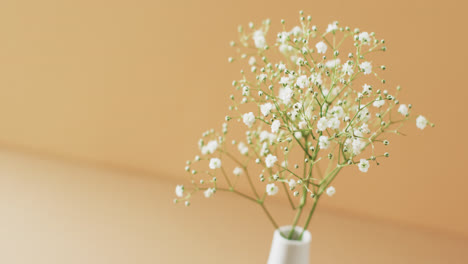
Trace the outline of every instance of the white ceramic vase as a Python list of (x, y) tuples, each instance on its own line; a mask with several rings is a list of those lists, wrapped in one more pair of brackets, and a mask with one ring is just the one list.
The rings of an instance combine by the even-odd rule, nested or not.
[[(311, 235), (309, 231), (305, 231), (301, 240), (289, 240), (283, 237), (280, 233), (281, 232), (284, 234), (289, 234), (293, 226), (284, 226), (274, 231), (274, 233), (270, 253), (267, 264), (309, 264), (309, 251), (311, 239)], [(294, 237), (298, 237), (304, 229), (300, 227), (295, 227), (295, 233)]]

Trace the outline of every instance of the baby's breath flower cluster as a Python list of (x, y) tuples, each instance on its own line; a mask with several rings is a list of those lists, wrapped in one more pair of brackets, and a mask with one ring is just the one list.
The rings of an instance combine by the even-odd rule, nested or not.
[[(323, 195), (332, 196), (337, 192), (331, 184), (343, 168), (352, 167), (365, 174), (384, 157), (390, 157), (385, 148), (390, 143), (386, 136), (391, 133), (401, 135), (400, 129), (405, 121), (412, 117), (412, 105), (401, 103), (398, 98), (400, 87), (385, 89), (385, 80), (378, 75), (387, 68), (383, 65), (378, 65), (372, 54), (386, 51), (385, 40), (376, 38), (375, 34), (340, 26), (338, 22), (330, 23), (321, 34), (317, 26), (311, 24), (311, 17), (300, 12), (300, 25), (290, 28), (281, 20), (283, 31), (277, 34), (271, 42), (267, 38), (271, 20), (265, 20), (259, 27), (250, 22), (247, 29), (239, 27), (240, 41), (230, 43), (238, 54), (228, 62), (243, 61), (249, 70), (241, 70), (241, 78), (232, 84), (237, 93), (231, 96), (232, 104), (221, 132), (207, 131), (199, 141), (200, 155), (187, 162), (186, 170), (191, 176), (191, 188), (179, 184), (176, 188), (177, 202), (182, 201), (189, 206), (191, 195), (200, 191), (208, 198), (220, 191), (231, 192), (259, 204), (274, 226), (279, 227), (265, 205), (266, 198), (284, 192), (292, 208), (296, 213), (291, 225), (296, 226), (301, 218), (305, 219), (303, 230), (307, 229), (318, 202)], [(237, 119), (246, 130), (244, 139), (228, 140), (228, 124)], [(417, 116), (415, 125), (422, 130), (428, 125), (433, 126), (424, 116)], [(248, 194), (238, 191), (238, 185), (244, 178), (252, 191)], [(302, 214), (308, 202), (312, 204), (306, 215)], [(291, 240), (293, 232), (283, 235)], [(319, 167), (326, 168), (323, 172)]]

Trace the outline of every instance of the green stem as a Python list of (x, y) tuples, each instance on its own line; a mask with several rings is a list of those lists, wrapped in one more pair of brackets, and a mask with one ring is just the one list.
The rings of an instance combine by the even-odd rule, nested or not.
[(301, 240), (304, 233), (307, 229), (309, 225), (310, 221), (315, 210), (317, 204), (320, 197), (320, 195), (317, 195), (315, 199), (314, 203), (310, 212), (305, 223), (302, 233), (300, 235), (298, 240)]
[(282, 183), (282, 184), (287, 195), (288, 199), (289, 202), (293, 210), (295, 210), (296, 209), (294, 204), (291, 198), (287, 187), (285, 182)]

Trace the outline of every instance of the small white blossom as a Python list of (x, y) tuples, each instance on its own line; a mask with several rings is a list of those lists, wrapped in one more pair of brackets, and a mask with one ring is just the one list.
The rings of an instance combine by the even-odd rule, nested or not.
[(233, 174), (237, 176), (241, 175), (243, 171), (243, 169), (239, 167), (235, 167), (233, 171)]
[(335, 106), (328, 111), (333, 114), (335, 117), (340, 118), (344, 117), (344, 111), (342, 107), (340, 106)]
[(334, 23), (329, 24), (326, 30), (327, 33), (332, 31), (336, 31), (338, 28), (338, 22), (336, 21), (332, 22)]
[(295, 188), (297, 184), (297, 183), (294, 179), (290, 179), (288, 182), (289, 187), (291, 188)]
[(319, 139), (319, 145), (320, 149), (327, 149), (329, 147), (330, 143), (327, 136), (320, 136)]
[(248, 146), (246, 145), (242, 142), (241, 141), (238, 145), (238, 149), (241, 154), (244, 155), (248, 154), (248, 150), (249, 150)]
[(177, 197), (182, 197), (184, 192), (184, 186), (182, 185), (177, 185), (175, 191)]
[(295, 26), (291, 31), (292, 34), (296, 36), (300, 34), (299, 33), (303, 32), (302, 31), (302, 30), (299, 26)]
[(277, 160), (277, 157), (273, 155), (269, 154), (268, 155), (265, 159), (265, 163), (267, 168), (269, 168), (273, 167), (273, 166)]
[(274, 120), (271, 126), (271, 131), (272, 133), (276, 133), (278, 132), (281, 125), (281, 122), (278, 120)]
[(215, 190), (214, 188), (208, 188), (208, 189), (204, 191), (204, 196), (207, 198), (209, 198), (214, 194)]
[(283, 44), (286, 43), (289, 35), (289, 32), (282, 32), (278, 34), (278, 42), (283, 43)]
[(302, 138), (302, 133), (299, 131), (295, 132), (294, 133), (294, 137), (298, 139)]
[(211, 158), (209, 164), (209, 168), (212, 169), (216, 169), (221, 167), (221, 160), (218, 158)]
[(417, 117), (416, 122), (416, 126), (420, 129), (422, 130), (423, 129), (427, 126), (428, 122), (426, 118), (423, 116), (421, 115)]
[(332, 117), (334, 118), (328, 119), (328, 127), (332, 129), (339, 129), (340, 124), (340, 120), (336, 117)]
[(401, 104), (398, 109), (398, 112), (402, 114), (404, 116), (406, 116), (407, 115), (409, 111), (408, 107), (404, 104)]
[(336, 193), (336, 191), (334, 187), (332, 186), (331, 186), (327, 188), (326, 191), (327, 195), (331, 197), (332, 196)]
[(367, 84), (365, 84), (361, 87), (363, 87), (363, 93), (370, 93), (371, 92), (370, 87), (371, 89), (371, 86)]
[(260, 155), (264, 156), (269, 153), (268, 144), (265, 142), (264, 142), (261, 149), (260, 154)]
[(264, 131), (261, 132), (259, 136), (260, 142), (262, 142), (266, 140), (267, 140), (271, 143), (275, 141), (276, 139), (276, 135), (272, 133), (268, 133), (270, 132), (264, 130)]
[(206, 145), (202, 147), (201, 152), (202, 154), (207, 155), (205, 154), (210, 154), (214, 153), (217, 149), (218, 148), (218, 144), (217, 140), (211, 140)]
[(252, 127), (252, 126), (255, 122), (255, 114), (254, 116), (253, 112), (250, 112), (243, 115), (243, 120), (244, 124), (246, 124), (249, 128)]
[(260, 106), (260, 110), (261, 112), (265, 117), (269, 115), (272, 109), (274, 109), (274, 105), (273, 104), (268, 102), (269, 103), (266, 103)]
[(327, 118), (323, 117), (317, 122), (317, 128), (319, 131), (323, 131), (327, 129), (328, 125), (328, 122)]
[(315, 73), (311, 74), (311, 80), (313, 84), (320, 85), (322, 84), (322, 81), (320, 73)]
[(339, 64), (340, 66), (341, 61), (338, 57), (337, 59), (330, 60), (325, 63), (325, 66), (328, 68), (334, 68), (338, 66)]
[(360, 159), (360, 163), (358, 165), (360, 171), (363, 172), (367, 172), (370, 166), (369, 161), (365, 159)]
[(365, 75), (370, 74), (372, 71), (372, 66), (370, 62), (366, 61), (363, 62), (359, 65), (360, 67), (363, 71)]
[(274, 183), (271, 183), (266, 185), (266, 191), (269, 196), (272, 196), (278, 193), (279, 189)]
[(359, 34), (358, 37), (359, 41), (360, 41), (365, 44), (370, 44), (370, 37), (368, 33), (369, 32), (363, 32)]
[(256, 47), (259, 48), (264, 48), (266, 45), (266, 40), (264, 34), (264, 32), (260, 30), (258, 30), (253, 33), (253, 39)]
[(327, 45), (322, 41), (321, 41), (317, 43), (315, 47), (316, 47), (318, 53), (322, 53), (322, 54), (326, 53), (327, 49)]
[(304, 58), (300, 57), (296, 59), (296, 65), (300, 66), (304, 64)]
[(344, 63), (342, 69), (343, 73), (348, 74), (346, 75), (351, 76), (354, 72), (353, 68), (353, 64), (349, 63), (349, 61), (348, 61)]
[(373, 102), (373, 106), (378, 108), (382, 107), (385, 103), (385, 100), (381, 99), (382, 100), (377, 100)]
[(307, 128), (307, 122), (305, 121), (301, 121), (301, 123), (300, 121), (298, 125), (299, 129), (301, 129), (302, 130)]
[(285, 85), (289, 84), (290, 78), (286, 76), (285, 76), (281, 77), (281, 78), (279, 82), (279, 84), (283, 84)]
[(249, 65), (253, 66), (256, 62), (256, 58), (252, 56), (252, 58), (251, 56), (248, 62)]
[(293, 90), (287, 86), (285, 87), (280, 89), (278, 98), (279, 97), (285, 105), (289, 104), (293, 95)]
[(359, 129), (359, 131), (363, 132), (361, 133), (366, 133), (366, 134), (370, 133), (370, 130), (367, 124), (365, 123), (363, 123)]
[(362, 150), (365, 146), (365, 142), (364, 142), (359, 138), (354, 138), (352, 141), (353, 154), (354, 153), (356, 155), (360, 154)]
[(286, 68), (285, 64), (281, 63), (278, 65), (278, 69), (281, 70), (285, 70)]
[(296, 85), (300, 88), (302, 89), (307, 88), (308, 88), (308, 87), (310, 83), (307, 76), (305, 75), (301, 75), (303, 76), (298, 77), (296, 81)]

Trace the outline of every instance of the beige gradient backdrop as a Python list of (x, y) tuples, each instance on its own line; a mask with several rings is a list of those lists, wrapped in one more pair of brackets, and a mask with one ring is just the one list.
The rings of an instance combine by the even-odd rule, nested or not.
[[(184, 180), (184, 160), (195, 156), (197, 139), (206, 128), (219, 127), (227, 110), (226, 103), (231, 90), (230, 81), (238, 77), (238, 66), (227, 64), (227, 57), (232, 55), (228, 42), (236, 38), (236, 28), (239, 23), (257, 22), (269, 16), (276, 25), (281, 18), (296, 22), (300, 8), (313, 15), (314, 22), (323, 27), (332, 20), (368, 31), (374, 31), (387, 40), (388, 51), (382, 59), (389, 69), (385, 72), (389, 88), (401, 83), (403, 90), (403, 100), (410, 102), (438, 125), (434, 130), (417, 131), (412, 123), (407, 131), (409, 136), (392, 140), (391, 158), (364, 175), (352, 170), (347, 171), (336, 181), (337, 195), (321, 204), (325, 208), (350, 216), (357, 216), (466, 239), (468, 235), (466, 152), (468, 144), (465, 138), (468, 90), (466, 86), (467, 36), (466, 4), (462, 1), (367, 1), (207, 1), (113, 1), (5, 0), (0, 3), (0, 139), (2, 148), (35, 153), (39, 155), (124, 171), (136, 177), (141, 174), (171, 183)], [(159, 218), (172, 219), (178, 215), (169, 213)]]

